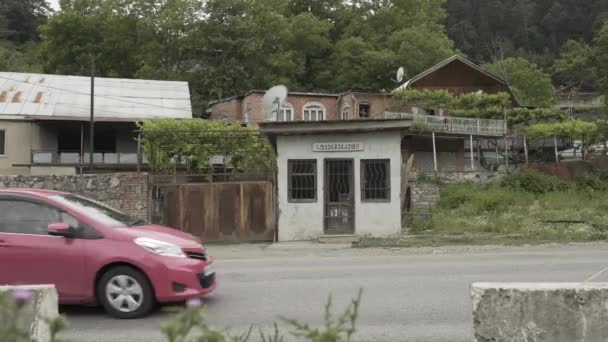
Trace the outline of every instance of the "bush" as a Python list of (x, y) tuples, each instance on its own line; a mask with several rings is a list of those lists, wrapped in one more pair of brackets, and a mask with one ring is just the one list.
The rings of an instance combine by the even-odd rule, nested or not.
[(443, 208), (455, 209), (461, 206), (472, 199), (478, 191), (474, 183), (462, 183), (458, 184), (448, 185), (441, 189), (441, 195), (439, 203), (439, 206)]
[(601, 191), (608, 190), (608, 179), (602, 179), (605, 175), (588, 174), (581, 176), (577, 177), (576, 182), (576, 186), (579, 191)]
[(537, 194), (543, 194), (548, 192), (563, 191), (567, 191), (574, 188), (574, 184), (554, 176), (550, 176), (535, 172), (523, 172), (504, 177), (499, 186), (515, 191), (519, 191)]
[(501, 210), (507, 206), (514, 204), (515, 200), (515, 195), (511, 192), (496, 188), (482, 188), (473, 183), (463, 183), (446, 186), (442, 190), (439, 205), (441, 208), (456, 209), (466, 205), (471, 208), (473, 212), (478, 213)]

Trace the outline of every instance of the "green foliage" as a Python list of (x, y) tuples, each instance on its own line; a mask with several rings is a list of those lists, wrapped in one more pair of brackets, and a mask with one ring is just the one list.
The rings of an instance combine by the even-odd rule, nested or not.
[(177, 166), (185, 166), (189, 172), (201, 172), (206, 173), (211, 171), (210, 158), (214, 156), (226, 156), (230, 167), (228, 172), (241, 173), (258, 173), (262, 174), (270, 172), (274, 166), (274, 154), (267, 140), (254, 129), (249, 127), (242, 127), (237, 124), (204, 120), (180, 120), (165, 119), (161, 120), (150, 120), (139, 123), (139, 127), (142, 132), (142, 140), (145, 154), (153, 170), (163, 172), (172, 172)]
[(553, 67), (553, 71), (556, 79), (562, 84), (566, 85), (574, 83), (582, 83), (596, 84), (597, 78), (593, 63), (593, 50), (590, 45), (581, 41), (569, 40), (561, 47), (559, 58), (556, 59)]
[(566, 118), (566, 113), (559, 109), (554, 107), (550, 108), (532, 108), (518, 107), (512, 108), (511, 98), (509, 94), (503, 92), (494, 94), (484, 94), (470, 93), (453, 96), (445, 90), (425, 90), (407, 89), (394, 91), (395, 96), (405, 103), (414, 104), (421, 108), (446, 109), (452, 116), (461, 117), (492, 119), (498, 119), (503, 120), (506, 115), (509, 127), (519, 124), (527, 124), (531, 122), (544, 122), (556, 120), (562, 120)]
[[(488, 241), (488, 236), (518, 236), (522, 242), (545, 241), (555, 242), (564, 241), (587, 241), (606, 238), (607, 234), (602, 230), (608, 220), (608, 176), (603, 173), (589, 174), (579, 178), (575, 181), (566, 181), (555, 177), (533, 172), (525, 172), (506, 176), (501, 181), (485, 185), (470, 183), (451, 184), (441, 187), (441, 199), (438, 207), (431, 210), (430, 222), (425, 227), (425, 234), (454, 235), (470, 236), (457, 243), (478, 243), (478, 241)], [(415, 231), (416, 226), (410, 226)]]
[(593, 61), (595, 65), (595, 71), (599, 80), (599, 82), (603, 89), (604, 93), (608, 93), (608, 21), (606, 21), (603, 26), (601, 30), (596, 37), (594, 41), (593, 50)]
[(474, 209), (476, 213), (488, 212), (502, 210), (513, 204), (515, 200), (515, 196), (510, 192), (499, 189), (492, 188), (484, 189), (480, 188), (473, 183), (463, 183), (459, 184), (448, 185), (442, 188), (441, 194), (441, 198), (439, 203), (440, 207), (450, 209), (455, 209), (466, 204)]
[(545, 175), (537, 172), (522, 172), (504, 177), (501, 181), (500, 186), (513, 191), (518, 191), (538, 194), (542, 194), (550, 192), (562, 191), (567, 191), (573, 189), (574, 185), (557, 177)]
[(596, 122), (590, 122), (579, 120), (578, 119), (559, 122), (535, 124), (529, 127), (525, 128), (526, 135), (532, 139), (540, 139), (553, 136), (570, 138), (581, 142), (583, 151), (587, 150), (589, 146), (599, 141), (606, 141), (608, 138), (608, 124), (603, 120)]
[(474, 60), (488, 61), (503, 57), (523, 57), (545, 68), (549, 68), (565, 43), (569, 40), (590, 43), (605, 19), (608, 11), (608, 2), (600, 0), (537, 0), (447, 0), (447, 9), (448, 16), (446, 24), (449, 36), (455, 41), (456, 46)]
[[(355, 328), (358, 317), (362, 291), (358, 295), (340, 316), (334, 318), (332, 312), (332, 301), (330, 297), (325, 307), (324, 325), (318, 328), (314, 328), (297, 320), (289, 319), (283, 319), (293, 330), (290, 334), (302, 341), (319, 342), (350, 342), (356, 330)], [(194, 306), (178, 312), (174, 319), (162, 327), (162, 331), (169, 342), (201, 341), (208, 342), (246, 342), (251, 340), (253, 335), (253, 326), (245, 333), (239, 336), (233, 336), (215, 329), (208, 325), (200, 307)], [(260, 329), (256, 340), (266, 342), (283, 342), (284, 338), (275, 322), (273, 333), (267, 334)]]
[(547, 74), (535, 64), (531, 63), (523, 58), (507, 58), (482, 66), (486, 69), (494, 73), (504, 79), (511, 87), (516, 97), (523, 105), (539, 107), (554, 107), (555, 101), (554, 90), (550, 76)]

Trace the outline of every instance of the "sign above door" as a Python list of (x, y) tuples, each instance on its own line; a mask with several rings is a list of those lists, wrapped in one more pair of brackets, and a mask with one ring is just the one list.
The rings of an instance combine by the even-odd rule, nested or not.
[(347, 152), (364, 151), (364, 146), (362, 142), (350, 142), (346, 143), (314, 143), (312, 147), (313, 152)]

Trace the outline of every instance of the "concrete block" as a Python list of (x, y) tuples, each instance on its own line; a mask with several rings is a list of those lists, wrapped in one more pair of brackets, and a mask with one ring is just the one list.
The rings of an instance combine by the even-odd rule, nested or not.
[(360, 237), (356, 235), (349, 234), (346, 234), (342, 235), (322, 235), (318, 237), (318, 243), (339, 244), (352, 244), (352, 243), (360, 241)]
[(591, 342), (608, 341), (608, 284), (556, 283), (474, 283), (472, 288), (474, 334), (476, 342), (545, 342), (567, 342), (578, 341)]
[(33, 340), (42, 342), (50, 340), (50, 332), (47, 320), (56, 318), (59, 315), (58, 310), (58, 296), (54, 285), (27, 285), (23, 286), (0, 286), (0, 292), (12, 292), (18, 289), (32, 291), (32, 298), (22, 309), (22, 314), (19, 318), (18, 325), (25, 331), (29, 331), (30, 335)]

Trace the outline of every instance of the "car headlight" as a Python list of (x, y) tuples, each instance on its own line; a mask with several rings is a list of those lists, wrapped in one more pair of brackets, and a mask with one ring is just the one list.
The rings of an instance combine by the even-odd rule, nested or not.
[(166, 242), (154, 239), (148, 238), (138, 238), (133, 241), (138, 245), (153, 253), (164, 256), (173, 257), (185, 258), (186, 256), (179, 246)]

